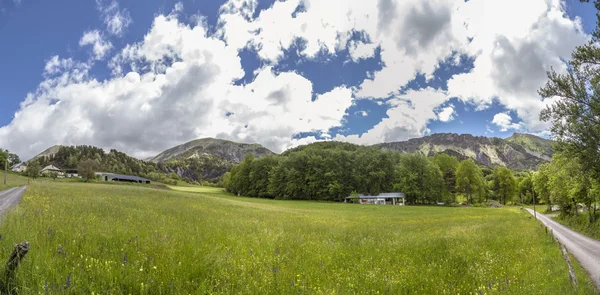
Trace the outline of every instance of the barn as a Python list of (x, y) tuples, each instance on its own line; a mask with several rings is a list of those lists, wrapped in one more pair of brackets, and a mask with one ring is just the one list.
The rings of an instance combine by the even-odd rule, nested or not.
[(151, 180), (144, 178), (136, 176), (123, 175), (108, 173), (104, 173), (100, 174), (102, 181), (109, 181), (122, 182), (137, 183), (150, 184)]

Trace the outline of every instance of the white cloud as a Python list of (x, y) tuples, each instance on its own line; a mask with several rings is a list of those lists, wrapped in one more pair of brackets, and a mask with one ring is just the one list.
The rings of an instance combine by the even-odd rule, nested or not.
[(454, 108), (452, 105), (442, 109), (438, 114), (438, 120), (442, 122), (448, 122), (454, 120)]
[[(356, 96), (362, 98), (384, 98), (395, 95), (400, 88), (421, 72), (429, 80), (440, 62), (453, 58), (456, 62), (462, 54), (475, 59), (474, 67), (470, 72), (454, 76), (449, 83), (449, 94), (475, 104), (478, 111), (489, 107), (494, 99), (517, 113), (530, 130), (545, 130), (548, 126), (539, 121), (538, 114), (550, 101), (542, 102), (536, 92), (546, 78), (546, 71), (552, 67), (559, 70), (566, 69), (564, 62), (576, 45), (584, 43), (588, 37), (582, 32), (580, 19), (570, 19), (565, 11), (565, 2), (558, 0), (533, 0), (524, 2), (519, 0), (428, 0), (405, 0), (352, 1), (340, 0), (323, 1), (307, 0), (276, 1), (271, 8), (261, 12), (258, 18), (251, 19), (250, 14), (225, 11), (221, 18), (221, 33), (230, 45), (240, 48), (248, 46), (257, 48), (260, 58), (275, 64), (299, 37), (307, 44), (298, 53), (309, 59), (323, 52), (335, 55), (338, 49), (347, 47), (353, 61), (373, 56), (375, 48), (380, 47), (384, 67), (364, 81), (355, 91)], [(347, 41), (352, 32), (361, 32), (370, 42)], [(304, 11), (292, 15), (300, 5)], [(241, 4), (252, 1), (234, 1), (240, 8)]]
[(90, 45), (92, 46), (93, 53), (95, 60), (99, 60), (103, 59), (106, 54), (113, 48), (111, 42), (107, 41), (98, 30), (91, 31), (85, 32), (79, 42), (79, 46), (83, 46), (82, 47)]
[(423, 136), (428, 130), (427, 125), (431, 120), (435, 120), (439, 117), (433, 110), (448, 99), (445, 92), (431, 88), (426, 88), (419, 90), (411, 90), (404, 94), (399, 94), (393, 98), (388, 102), (391, 107), (386, 113), (388, 117), (384, 119), (370, 130), (361, 135), (350, 135), (348, 136), (338, 135), (333, 139), (343, 141), (347, 141), (359, 144), (374, 144), (384, 142), (401, 141), (416, 137)]
[[(275, 1), (271, 8), (264, 10), (254, 19), (257, 0), (230, 0), (221, 7), (217, 34), (210, 34), (201, 15), (195, 24), (183, 25), (174, 15), (182, 11), (183, 5), (179, 2), (169, 16), (157, 15), (149, 31), (140, 42), (126, 45), (109, 61), (115, 77), (99, 82), (89, 74), (90, 64), (56, 56), (49, 59), (44, 69), (45, 82), (27, 96), (10, 124), (0, 128), (0, 142), (9, 142), (9, 149), (22, 151), (24, 158), (54, 144), (93, 144), (101, 147), (116, 148), (141, 157), (151, 156), (165, 148), (199, 137), (213, 136), (246, 142), (257, 142), (278, 151), (300, 144), (318, 140), (313, 137), (292, 140), (293, 135), (303, 132), (326, 134), (331, 128), (342, 125), (344, 116), (355, 98), (370, 99), (389, 106), (385, 118), (366, 133), (332, 138), (365, 144), (402, 140), (427, 134), (430, 121), (448, 121), (454, 118), (454, 107), (442, 107), (452, 96), (473, 104), (478, 111), (487, 107), (495, 100), (515, 113), (521, 123), (514, 123), (507, 113), (497, 114), (492, 122), (501, 128), (543, 132), (547, 126), (539, 122), (538, 113), (549, 101), (542, 102), (536, 91), (545, 80), (545, 71), (551, 67), (561, 71), (573, 48), (587, 40), (578, 19), (571, 20), (565, 13), (564, 0), (484, 0), (421, 0), (332, 0), (328, 1), (306, 0)], [(382, 69), (370, 75), (357, 86), (335, 85), (333, 90), (313, 99), (312, 83), (296, 72), (275, 72), (271, 69), (300, 38), (304, 45), (297, 49), (300, 56), (309, 60), (324, 53), (333, 56), (346, 49), (350, 54), (349, 62), (360, 61), (380, 52)], [(465, 55), (474, 60), (474, 68), (467, 73), (455, 75), (448, 82), (448, 91), (430, 88), (399, 91), (419, 73), (431, 79), (440, 62), (459, 59)], [(115, 0), (96, 0), (107, 32), (120, 37), (132, 22), (128, 11), (120, 8)], [(264, 66), (255, 71), (255, 80), (245, 85), (233, 85), (245, 75), (237, 52), (244, 48), (255, 49)], [(90, 45), (96, 59), (104, 58), (112, 46), (100, 32), (91, 31), (81, 39), (82, 46)], [(362, 42), (350, 38), (360, 33)]]
[(563, 60), (568, 60), (575, 46), (585, 43), (587, 39), (579, 19), (570, 20), (566, 14), (563, 1), (553, 0), (534, 0), (525, 2), (517, 0), (492, 0), (487, 2), (477, 1), (470, 1), (464, 4), (464, 14), (470, 18), (469, 34), (473, 39), (468, 48), (469, 54), (475, 58), (473, 71), (463, 74), (456, 75), (448, 82), (449, 94), (473, 103), (480, 109), (488, 107), (495, 99), (507, 108), (516, 111), (517, 116), (523, 120), (524, 127), (532, 131), (543, 131), (549, 126), (539, 121), (538, 114), (552, 100), (542, 101), (536, 91), (546, 82), (546, 71), (553, 68), (560, 72), (567, 70)]
[(119, 4), (116, 0), (96, 0), (97, 9), (101, 14), (102, 19), (105, 25), (107, 30), (113, 35), (122, 36), (125, 31), (133, 21), (129, 13), (126, 9), (120, 9)]
[[(253, 82), (243, 86), (237, 86), (232, 83), (244, 76), (236, 48), (226, 46), (223, 41), (206, 35), (206, 27), (182, 25), (174, 16), (157, 16), (151, 29), (141, 42), (128, 46), (120, 52), (118, 62), (136, 65), (139, 70), (99, 82), (88, 75), (88, 68), (72, 60), (53, 57), (46, 65), (48, 76), (35, 92), (30, 93), (10, 124), (0, 128), (0, 142), (8, 143), (7, 149), (18, 151), (25, 159), (54, 144), (90, 144), (105, 148), (115, 148), (142, 158), (154, 155), (164, 149), (199, 137), (218, 137), (244, 142), (258, 142), (278, 152), (295, 145), (317, 140), (313, 138), (293, 140), (294, 135), (301, 132), (327, 132), (330, 128), (342, 125), (342, 120), (353, 100), (352, 92), (349, 88), (341, 86), (319, 96), (313, 101), (312, 82), (293, 72), (274, 73), (270, 68), (261, 69)], [(163, 61), (177, 55), (178, 61), (170, 63)]]
[(499, 128), (501, 132), (505, 132), (509, 130), (518, 130), (522, 128), (521, 124), (512, 122), (512, 118), (509, 114), (505, 113), (499, 113), (494, 116), (492, 123), (499, 127)]

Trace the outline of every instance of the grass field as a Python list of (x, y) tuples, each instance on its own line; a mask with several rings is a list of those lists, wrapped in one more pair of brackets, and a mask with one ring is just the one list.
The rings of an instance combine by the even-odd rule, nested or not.
[(5, 186), (4, 181), (4, 175), (3, 171), (0, 175), (0, 191), (14, 187), (22, 186), (27, 184), (28, 183), (27, 178), (18, 174), (12, 173), (8, 173), (7, 176), (7, 183)]
[(223, 192), (223, 188), (212, 187), (200, 186), (173, 186), (167, 185), (170, 189), (178, 191), (186, 192), (207, 193), (211, 193), (211, 194)]
[(577, 265), (580, 287), (576, 290), (569, 285), (567, 266), (557, 246), (527, 214), (515, 208), (500, 209), (379, 206), (263, 200), (234, 197), (214, 190), (196, 193), (152, 189), (135, 186), (115, 186), (99, 184), (49, 182), (30, 185), (20, 205), (6, 216), (0, 226), (0, 257), (8, 257), (15, 242), (29, 241), (32, 247), (19, 270), (18, 281), (22, 294), (478, 294), (501, 293), (524, 294), (592, 294), (596, 291)]

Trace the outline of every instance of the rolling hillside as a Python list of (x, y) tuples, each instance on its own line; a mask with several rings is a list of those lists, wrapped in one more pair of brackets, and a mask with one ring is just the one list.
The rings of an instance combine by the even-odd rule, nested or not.
[(173, 159), (190, 158), (199, 158), (205, 155), (211, 155), (218, 156), (230, 162), (239, 163), (243, 158), (246, 153), (251, 152), (257, 157), (273, 154), (274, 153), (258, 144), (248, 144), (238, 143), (230, 141), (211, 138), (203, 138), (186, 143), (169, 149), (159, 154), (149, 161), (156, 163), (163, 163)]

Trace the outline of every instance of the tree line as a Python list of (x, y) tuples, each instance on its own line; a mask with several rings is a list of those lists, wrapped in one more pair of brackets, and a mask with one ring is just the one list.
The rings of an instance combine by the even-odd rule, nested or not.
[(319, 142), (289, 150), (279, 156), (274, 155), (256, 158), (251, 154), (246, 155), (242, 162), (224, 175), (222, 184), (229, 192), (249, 197), (300, 200), (342, 201), (353, 193), (376, 195), (386, 192), (404, 192), (407, 204), (434, 204), (440, 202), (447, 204), (455, 203), (457, 194), (464, 196), (467, 203), (472, 204), (492, 200), (497, 200), (504, 204), (520, 200), (518, 182), (522, 177), (517, 179), (510, 169), (502, 167), (493, 170), (480, 166), (470, 159), (459, 162), (457, 158), (446, 154), (437, 154), (431, 157), (419, 154), (404, 154), (346, 143), (336, 142)]

